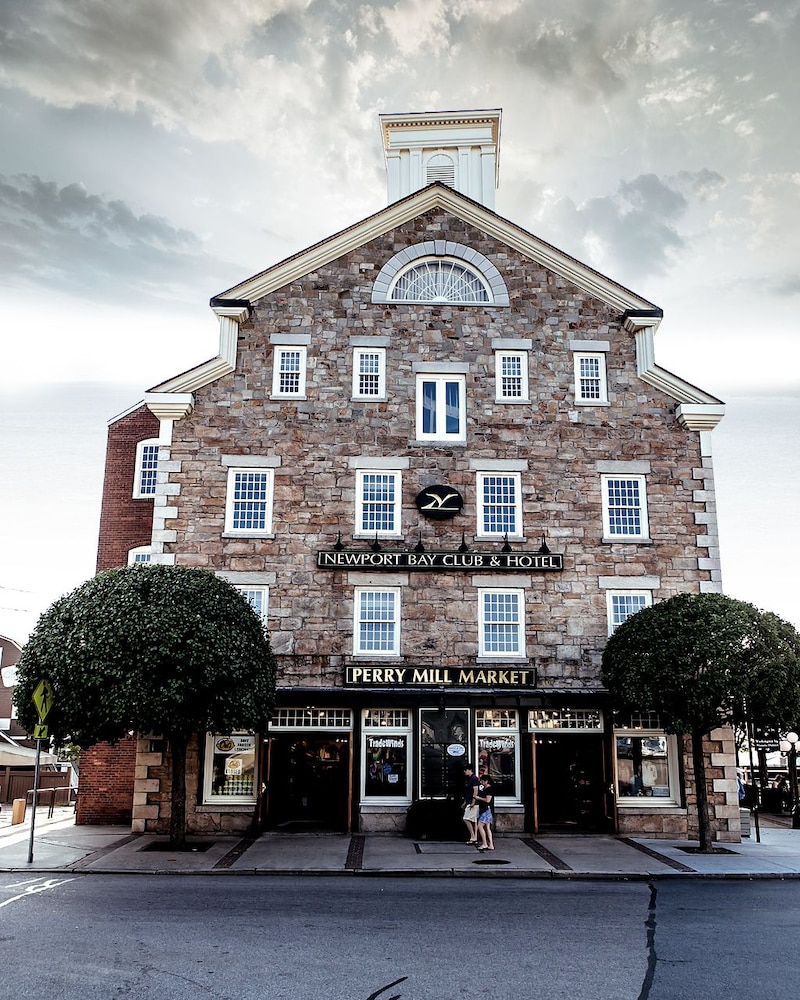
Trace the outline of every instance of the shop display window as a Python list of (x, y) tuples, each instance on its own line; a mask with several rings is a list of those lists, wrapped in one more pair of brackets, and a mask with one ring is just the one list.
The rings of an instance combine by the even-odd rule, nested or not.
[(488, 709), (476, 711), (476, 731), (478, 754), (478, 775), (488, 771), (495, 786), (495, 793), (498, 799), (516, 803), (521, 802), (520, 785), (520, 740), (518, 716), (516, 711), (504, 709)]
[(212, 734), (206, 736), (204, 778), (204, 803), (250, 804), (256, 801), (256, 767), (257, 742), (255, 735), (235, 734)]
[(410, 769), (410, 748), (412, 744), (411, 717), (409, 710), (387, 709), (370, 709), (364, 711), (362, 735), (363, 753), (363, 798), (373, 803), (406, 804), (411, 802)]
[(615, 730), (614, 741), (618, 806), (651, 806), (678, 805), (679, 799), (677, 748), (675, 737), (658, 730), (647, 731), (637, 730)]
[(470, 760), (469, 749), (469, 709), (431, 709), (420, 709), (421, 750), (420, 773), (420, 795), (424, 798), (443, 798), (450, 796), (460, 800), (464, 782), (463, 768), (465, 761)]

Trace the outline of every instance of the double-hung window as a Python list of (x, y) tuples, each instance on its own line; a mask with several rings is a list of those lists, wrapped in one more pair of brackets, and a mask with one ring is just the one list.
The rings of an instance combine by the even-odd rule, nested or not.
[(464, 375), (444, 375), (426, 374), (417, 376), (416, 434), (419, 441), (449, 441), (460, 442), (466, 440), (466, 380)]
[(400, 588), (373, 589), (369, 588), (356, 588), (354, 606), (354, 654), (365, 656), (398, 656), (400, 649)]
[(576, 402), (587, 404), (607, 403), (607, 388), (605, 355), (601, 353), (593, 353), (578, 352), (574, 353), (575, 378), (574, 389)]
[(353, 355), (353, 373), (352, 394), (354, 399), (384, 399), (386, 394), (386, 352), (384, 348), (355, 348)]
[(268, 607), (268, 587), (264, 586), (252, 586), (243, 585), (235, 587), (248, 601), (265, 626), (266, 626)]
[(523, 657), (525, 653), (524, 628), (524, 590), (480, 589), (479, 594), (479, 656), (488, 658)]
[(603, 525), (604, 537), (609, 540), (644, 540), (649, 538), (645, 480), (643, 475), (631, 476), (603, 475), (602, 480), (603, 508)]
[(143, 498), (155, 496), (156, 491), (159, 444), (158, 439), (149, 439), (138, 442), (136, 451), (135, 472), (133, 491), (133, 498)]
[(247, 535), (266, 535), (272, 533), (273, 470), (257, 468), (230, 468), (228, 474), (225, 532)]
[(128, 551), (128, 557), (127, 561), (129, 566), (134, 565), (150, 565), (152, 552), (151, 546), (141, 546), (133, 548)]
[(609, 590), (607, 596), (608, 631), (610, 636), (625, 621), (633, 614), (651, 605), (652, 601), (652, 593), (648, 591), (613, 591)]
[(359, 470), (357, 474), (357, 490), (356, 535), (365, 536), (379, 535), (397, 537), (401, 536), (401, 473), (397, 471), (369, 470)]
[(521, 478), (519, 473), (478, 472), (477, 477), (477, 506), (478, 516), (477, 533), (479, 537), (522, 537), (521, 498)]
[(272, 393), (273, 397), (287, 397), (304, 398), (306, 390), (306, 346), (276, 346), (274, 350), (274, 360)]
[(503, 351), (495, 351), (496, 400), (500, 402), (527, 402), (529, 394), (528, 383), (528, 354), (524, 351)]

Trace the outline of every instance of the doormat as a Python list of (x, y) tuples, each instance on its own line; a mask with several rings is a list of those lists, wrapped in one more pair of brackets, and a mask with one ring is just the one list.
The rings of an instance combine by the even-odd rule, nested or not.
[(216, 842), (199, 842), (187, 843), (181, 848), (176, 847), (167, 841), (154, 841), (141, 848), (141, 852), (182, 853), (204, 853), (214, 846)]

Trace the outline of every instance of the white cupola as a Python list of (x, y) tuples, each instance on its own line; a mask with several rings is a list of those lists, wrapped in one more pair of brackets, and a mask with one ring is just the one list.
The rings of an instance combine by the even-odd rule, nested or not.
[(436, 112), (379, 115), (386, 163), (389, 204), (437, 181), (446, 184), (488, 208), (494, 209), (498, 174), (501, 109), (472, 111)]

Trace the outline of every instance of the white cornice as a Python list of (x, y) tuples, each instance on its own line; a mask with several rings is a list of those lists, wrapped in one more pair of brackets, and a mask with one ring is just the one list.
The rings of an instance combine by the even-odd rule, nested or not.
[(725, 409), (724, 404), (720, 403), (715, 405), (680, 404), (675, 411), (680, 424), (690, 430), (701, 432), (710, 431), (714, 429), (723, 417)]
[(145, 393), (145, 403), (154, 415), (160, 420), (174, 421), (182, 418), (190, 413), (194, 405), (194, 398), (191, 393), (163, 392), (153, 391)]
[(442, 209), (512, 247), (527, 257), (548, 268), (621, 311), (655, 309), (653, 304), (472, 200), (441, 184), (433, 184), (389, 206), (385, 209), (220, 294), (219, 299), (240, 299), (252, 302), (378, 237), (432, 209)]

